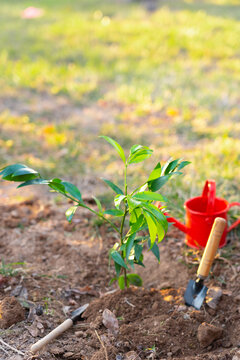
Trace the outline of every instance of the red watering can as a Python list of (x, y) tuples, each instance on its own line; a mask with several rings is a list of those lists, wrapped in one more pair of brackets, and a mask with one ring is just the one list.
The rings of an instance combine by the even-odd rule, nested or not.
[[(206, 245), (214, 220), (217, 216), (227, 220), (227, 213), (230, 208), (234, 206), (240, 206), (239, 202), (228, 203), (225, 199), (219, 198), (216, 197), (216, 184), (214, 180), (207, 180), (206, 182), (201, 196), (192, 198), (186, 201), (184, 205), (186, 212), (186, 223), (185, 225), (172, 217), (167, 218), (168, 222), (171, 223), (186, 234), (186, 244), (191, 247), (196, 248), (204, 248)], [(227, 228), (227, 224), (220, 241), (219, 248), (220, 248), (226, 245), (226, 237), (227, 233), (240, 224), (240, 218), (231, 225), (231, 226)], [(169, 216), (166, 212), (165, 215)]]

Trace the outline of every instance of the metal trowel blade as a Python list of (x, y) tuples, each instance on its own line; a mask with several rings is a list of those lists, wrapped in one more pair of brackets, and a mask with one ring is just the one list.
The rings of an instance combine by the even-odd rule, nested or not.
[(201, 306), (203, 303), (208, 289), (207, 287), (203, 285), (200, 288), (198, 285), (195, 280), (190, 280), (187, 287), (184, 295), (184, 299), (187, 306), (193, 306), (195, 309), (200, 310)]

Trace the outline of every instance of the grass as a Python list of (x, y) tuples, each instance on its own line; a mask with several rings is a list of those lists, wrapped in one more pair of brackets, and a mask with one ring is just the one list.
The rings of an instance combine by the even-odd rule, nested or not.
[(116, 1), (84, 0), (58, 1), (40, 0), (34, 5), (43, 8), (44, 16), (37, 19), (21, 19), (21, 12), (25, 7), (33, 5), (31, 1), (13, 0), (2, 0), (0, 6), (0, 31), (5, 34), (0, 39), (0, 85), (1, 89), (0, 124), (0, 160), (3, 165), (19, 161), (36, 167), (49, 176), (66, 176), (79, 182), (82, 177), (100, 177), (102, 170), (114, 180), (122, 171), (113, 151), (100, 140), (96, 140), (98, 134), (103, 134), (115, 137), (126, 149), (135, 143), (151, 145), (154, 150), (154, 157), (143, 166), (135, 166), (130, 174), (133, 179), (146, 176), (147, 171), (159, 160), (164, 161), (170, 156), (183, 157), (193, 163), (185, 170), (185, 177), (172, 182), (167, 194), (182, 214), (182, 203), (187, 197), (201, 193), (205, 178), (216, 178), (218, 195), (226, 197), (229, 201), (239, 200), (240, 128), (239, 120), (240, 112), (239, 82), (240, 78), (240, 36), (240, 8), (237, 1), (229, 0), (182, 1), (166, 0), (158, 1), (155, 12), (148, 12), (142, 1)]

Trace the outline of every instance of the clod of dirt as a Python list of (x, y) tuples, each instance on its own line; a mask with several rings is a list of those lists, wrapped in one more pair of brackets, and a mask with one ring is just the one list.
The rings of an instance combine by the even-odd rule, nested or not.
[(205, 322), (201, 324), (200, 324), (197, 331), (197, 338), (202, 348), (203, 347), (207, 347), (213, 343), (213, 341), (218, 339), (222, 337), (223, 332), (222, 328), (209, 324)]
[(219, 287), (213, 287), (209, 289), (207, 294), (206, 301), (207, 305), (211, 308), (215, 310), (217, 307), (217, 305), (222, 295), (222, 289)]
[(14, 297), (6, 297), (1, 301), (0, 306), (0, 328), (4, 328), (4, 329), (8, 328), (12, 325), (25, 319), (25, 312), (23, 308), (19, 303)]
[(109, 331), (115, 335), (117, 335), (117, 334), (119, 330), (119, 326), (118, 321), (116, 317), (113, 312), (112, 312), (108, 309), (104, 309), (102, 317), (103, 317), (102, 321), (104, 325)]

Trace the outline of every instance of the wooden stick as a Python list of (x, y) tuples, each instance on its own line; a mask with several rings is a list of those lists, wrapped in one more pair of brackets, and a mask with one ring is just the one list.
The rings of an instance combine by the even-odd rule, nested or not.
[(18, 350), (5, 342), (0, 338), (0, 342), (4, 345), (20, 355), (22, 356), (26, 355), (24, 353)]

